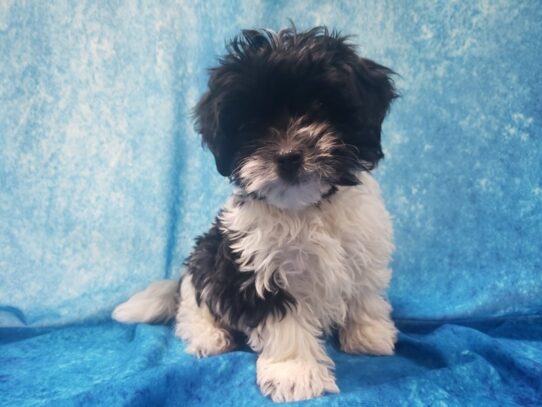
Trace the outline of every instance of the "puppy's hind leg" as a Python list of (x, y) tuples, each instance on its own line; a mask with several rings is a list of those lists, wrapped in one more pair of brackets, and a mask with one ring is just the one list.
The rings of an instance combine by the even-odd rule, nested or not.
[(377, 355), (393, 355), (397, 335), (397, 330), (391, 318), (391, 306), (384, 296), (379, 291), (366, 291), (357, 298), (353, 299), (349, 305), (347, 319), (343, 327), (340, 328), (339, 333), (340, 344), (343, 351), (349, 353), (361, 353)]
[(223, 353), (233, 348), (234, 344), (231, 334), (228, 330), (220, 326), (207, 307), (204, 303), (197, 304), (194, 287), (193, 287), (191, 275), (188, 274), (183, 277), (181, 284), (181, 298), (176, 320), (176, 325), (175, 334), (186, 342), (186, 352), (194, 355), (198, 357), (203, 357)]

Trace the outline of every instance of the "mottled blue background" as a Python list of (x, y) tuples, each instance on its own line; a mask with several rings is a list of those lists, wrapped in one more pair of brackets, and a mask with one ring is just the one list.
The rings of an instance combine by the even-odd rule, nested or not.
[[(537, 1), (262, 1), (24, 1), (0, 0), (0, 323), (5, 355), (0, 383), (11, 391), (2, 393), (11, 401), (48, 399), (58, 390), (69, 403), (86, 404), (70, 397), (96, 384), (79, 381), (59, 368), (75, 358), (86, 372), (94, 369), (99, 383), (138, 371), (144, 376), (156, 360), (157, 342), (169, 350), (181, 346), (159, 328), (123, 328), (116, 325), (90, 325), (106, 320), (113, 306), (150, 282), (165, 276), (177, 277), (194, 237), (205, 230), (231, 188), (216, 172), (210, 153), (203, 151), (190, 119), (190, 110), (205, 87), (207, 67), (213, 66), (226, 41), (244, 27), (284, 28), (291, 17), (301, 30), (322, 23), (354, 36), (361, 53), (396, 70), (402, 98), (396, 102), (384, 127), (383, 141), (386, 158), (376, 173), (395, 221), (397, 250), (390, 294), (398, 321), (416, 326), (449, 321), (476, 321), (499, 317), (508, 324), (534, 314), (537, 326), (530, 321), (514, 332), (539, 332), (542, 303), (542, 67), (542, 4)], [(527, 366), (518, 377), (529, 378), (530, 396), (510, 401), (528, 403), (539, 392), (542, 346), (530, 337)], [(426, 393), (396, 385), (422, 404), (459, 400), (436, 390)], [(53, 365), (61, 372), (39, 383), (22, 373)], [(490, 372), (484, 388), (508, 389), (504, 384), (492, 381), (505, 376), (485, 354)], [(133, 362), (133, 354), (144, 355), (136, 341), (141, 335), (149, 341), (147, 365)], [(239, 383), (249, 381), (252, 394), (256, 397), (251, 354)], [(65, 349), (67, 360), (43, 360), (40, 350)], [(367, 358), (351, 359), (340, 355), (339, 373), (351, 362), (363, 371)], [(238, 354), (214, 359), (237, 372)], [(421, 353), (410, 349), (415, 365), (429, 367)], [(137, 404), (136, 399), (120, 397), (112, 390), (114, 403)], [(393, 372), (412, 371), (412, 367), (388, 362)], [(48, 332), (46, 327), (77, 323), (78, 327)], [(467, 345), (449, 346), (458, 355), (473, 351)], [(504, 367), (521, 365), (516, 356), (508, 355)], [(81, 350), (87, 336), (97, 340), (85, 353)], [(189, 369), (216, 368), (210, 360)], [(173, 378), (155, 373), (164, 386)], [(486, 377), (476, 369), (464, 377)], [(369, 359), (374, 366), (394, 359)], [(101, 363), (116, 372), (104, 376)], [(194, 394), (181, 394), (179, 400), (193, 400)], [(122, 337), (126, 344), (110, 349)], [(392, 401), (403, 398), (387, 391)], [(443, 337), (432, 348), (452, 339)]]

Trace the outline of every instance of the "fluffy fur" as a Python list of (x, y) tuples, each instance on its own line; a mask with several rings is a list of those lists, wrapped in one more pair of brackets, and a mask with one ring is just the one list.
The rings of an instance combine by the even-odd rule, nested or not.
[(393, 250), (391, 221), (382, 201), (378, 184), (369, 173), (383, 156), (380, 142), (381, 124), (396, 94), (391, 79), (392, 71), (372, 61), (359, 57), (346, 38), (321, 27), (302, 33), (289, 29), (278, 32), (248, 30), (232, 41), (219, 66), (211, 70), (208, 90), (196, 108), (196, 126), (215, 158), (218, 171), (229, 178), (236, 188), (208, 232), (197, 239), (178, 289), (175, 282), (159, 282), (117, 307), (112, 317), (123, 322), (157, 322), (176, 318), (176, 334), (187, 343), (186, 351), (199, 356), (218, 354), (234, 348), (239, 332), (246, 337), (249, 345), (258, 353), (257, 382), (263, 393), (276, 401), (303, 400), (338, 390), (333, 373), (333, 361), (325, 354), (322, 337), (337, 328), (342, 349), (347, 352), (386, 355), (393, 353), (396, 334), (385, 292), (391, 277), (389, 262)]

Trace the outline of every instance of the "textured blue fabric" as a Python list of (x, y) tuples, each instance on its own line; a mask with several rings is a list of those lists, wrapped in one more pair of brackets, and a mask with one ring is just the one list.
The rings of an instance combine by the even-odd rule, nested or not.
[[(321, 23), (353, 35), (361, 53), (395, 69), (402, 98), (396, 102), (384, 127), (383, 141), (386, 158), (376, 173), (395, 221), (397, 247), (390, 295), (396, 317), (404, 331), (395, 358), (351, 357), (331, 349), (343, 394), (318, 400), (314, 404), (375, 404), (379, 402), (458, 405), (482, 402), (533, 404), (542, 397), (540, 314), (542, 310), (542, 114), (541, 105), (542, 6), (536, 1), (410, 2), (380, 1), (338, 2), (314, 1), (134, 1), (22, 2), (0, 1), (0, 327), (0, 403), (7, 405), (36, 405), (48, 403), (119, 405), (192, 404), (224, 400), (233, 405), (262, 403), (254, 381), (254, 354), (244, 351), (198, 361), (185, 355), (167, 327), (122, 327), (107, 321), (112, 307), (157, 278), (177, 277), (194, 237), (206, 229), (231, 187), (216, 173), (210, 153), (203, 151), (190, 119), (190, 110), (205, 87), (206, 68), (213, 65), (225, 42), (244, 27), (284, 27), (291, 17), (301, 30)], [(460, 320), (471, 328), (449, 323)]]
[[(12, 330), (3, 338), (10, 343), (0, 345), (0, 405), (13, 406), (51, 405), (143, 406), (163, 405), (168, 406), (266, 406), (274, 403), (261, 396), (255, 382), (255, 354), (246, 349), (199, 360), (183, 353), (183, 344), (174, 337), (171, 328), (143, 325), (133, 326), (107, 323), (99, 325), (58, 329), (22, 339), (23, 333)], [(428, 405), (459, 406), (512, 405), (539, 406), (542, 399), (542, 320), (532, 318), (513, 321), (498, 321), (470, 326), (447, 324), (400, 324), (401, 333), (396, 355), (392, 357), (350, 356), (340, 352), (332, 341), (328, 347), (329, 353), (336, 363), (336, 377), (342, 393), (301, 403), (317, 406), (387, 405), (394, 406)]]

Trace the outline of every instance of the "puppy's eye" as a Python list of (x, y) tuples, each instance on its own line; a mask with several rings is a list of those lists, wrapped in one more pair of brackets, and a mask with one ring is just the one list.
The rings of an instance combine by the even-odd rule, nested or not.
[(256, 119), (252, 119), (250, 120), (246, 120), (242, 122), (238, 125), (238, 131), (241, 132), (248, 132), (246, 133), (253, 131), (257, 124), (258, 123)]

